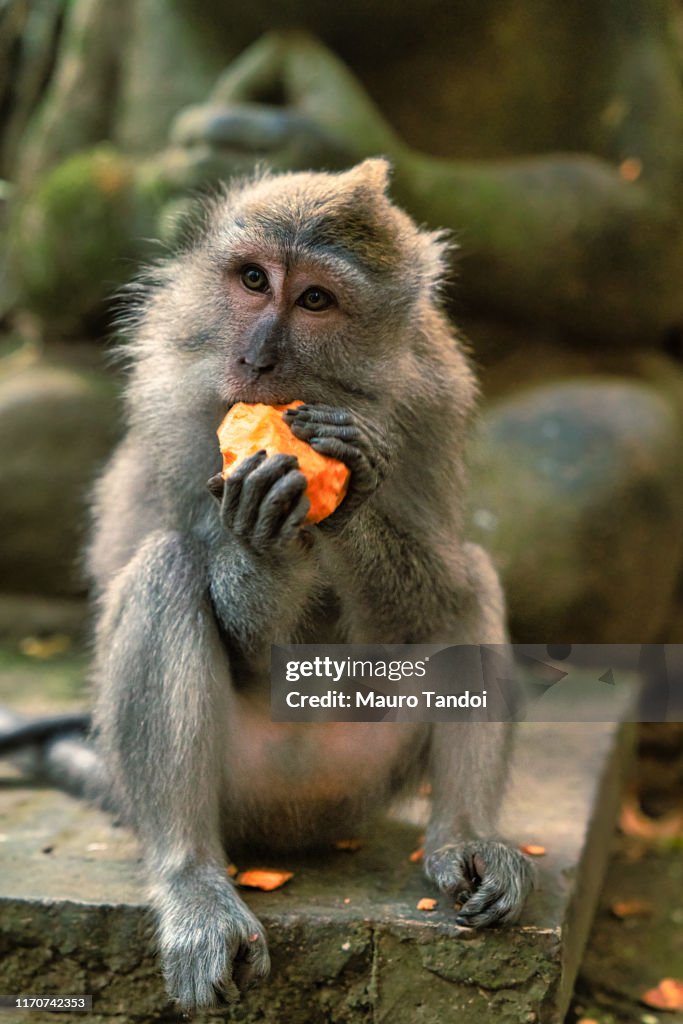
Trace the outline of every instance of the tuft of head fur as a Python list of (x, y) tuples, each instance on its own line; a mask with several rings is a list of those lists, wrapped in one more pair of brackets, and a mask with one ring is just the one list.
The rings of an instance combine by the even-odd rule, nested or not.
[[(354, 261), (364, 273), (381, 277), (389, 284), (392, 278), (399, 280), (402, 294), (407, 298), (438, 298), (440, 285), (447, 270), (449, 251), (453, 248), (445, 231), (429, 231), (420, 228), (408, 214), (393, 204), (387, 195), (391, 166), (385, 158), (370, 158), (346, 171), (273, 173), (262, 167), (249, 177), (233, 181), (199, 207), (189, 248), (208, 247), (218, 252), (227, 245), (265, 244), (279, 246), (285, 259), (292, 260), (323, 249)], [(409, 281), (415, 287), (405, 289)]]

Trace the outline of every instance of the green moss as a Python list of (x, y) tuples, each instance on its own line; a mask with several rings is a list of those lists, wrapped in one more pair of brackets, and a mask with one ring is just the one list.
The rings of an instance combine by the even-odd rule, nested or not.
[(108, 298), (131, 274), (133, 264), (149, 254), (150, 245), (146, 240), (154, 231), (155, 215), (162, 197), (157, 190), (138, 186), (135, 165), (107, 145), (68, 158), (45, 178), (15, 213), (11, 233), (17, 271), (17, 289), (22, 304), (49, 321), (52, 328), (67, 333), (78, 330), (89, 319), (103, 315)]

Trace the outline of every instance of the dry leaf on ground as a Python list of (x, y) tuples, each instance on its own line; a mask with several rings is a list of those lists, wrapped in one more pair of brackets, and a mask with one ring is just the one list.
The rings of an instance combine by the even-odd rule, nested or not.
[(650, 1007), (661, 1010), (683, 1010), (683, 981), (669, 978), (661, 979), (656, 987), (644, 993), (641, 997), (641, 1002)]
[(619, 823), (620, 830), (626, 835), (644, 839), (669, 839), (683, 836), (683, 814), (679, 812), (654, 819), (645, 815), (634, 798), (630, 797), (625, 800), (622, 806)]
[(653, 906), (649, 901), (638, 899), (617, 901), (611, 904), (610, 909), (614, 916), (620, 919), (636, 916), (649, 916), (653, 911)]
[(239, 873), (236, 878), (237, 883), (242, 886), (259, 889), (263, 891), (271, 891), (279, 888), (293, 877), (293, 872), (268, 869), (250, 869)]

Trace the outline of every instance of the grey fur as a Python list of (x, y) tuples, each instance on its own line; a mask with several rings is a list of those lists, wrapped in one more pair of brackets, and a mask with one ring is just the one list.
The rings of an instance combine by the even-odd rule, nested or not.
[[(482, 549), (462, 543), (463, 445), (475, 398), (473, 375), (438, 303), (446, 247), (440, 235), (420, 230), (385, 197), (387, 164), (373, 159), (344, 174), (265, 175), (235, 186), (205, 209), (202, 225), (178, 256), (155, 268), (128, 322), (131, 376), (127, 402), (128, 433), (97, 489), (90, 566), (100, 605), (95, 672), (97, 737), (116, 803), (140, 836), (151, 878), (168, 989), (185, 1007), (209, 1003), (231, 976), (242, 986), (269, 970), (265, 935), (225, 875), (226, 845), (264, 840), (272, 846), (300, 845), (346, 835), (406, 783), (429, 773), (434, 787), (434, 817), (427, 836), (427, 872), (447, 892), (476, 864), (482, 883), (470, 900), (476, 927), (517, 916), (529, 888), (529, 871), (522, 856), (494, 841), (495, 820), (505, 781), (509, 730), (501, 726), (349, 726), (349, 744), (360, 728), (363, 749), (328, 777), (314, 752), (323, 735), (311, 725), (310, 741), (266, 722), (271, 642), (504, 642), (504, 607), (496, 574)], [(317, 527), (305, 527), (304, 482), (292, 458), (257, 456), (221, 485), (215, 429), (229, 407), (238, 400), (283, 404), (299, 398), (307, 404), (287, 417), (295, 434), (350, 465), (350, 493), (338, 511)], [(335, 284), (337, 306), (325, 321), (278, 307), (252, 319), (229, 280), (258, 258), (289, 279), (304, 265)]]

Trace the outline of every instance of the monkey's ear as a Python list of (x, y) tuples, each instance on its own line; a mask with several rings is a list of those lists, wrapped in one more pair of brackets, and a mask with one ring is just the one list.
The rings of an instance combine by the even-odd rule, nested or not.
[(392, 168), (390, 163), (385, 157), (367, 158), (346, 172), (346, 178), (355, 185), (361, 185), (381, 194), (386, 193), (389, 183), (389, 179)]

